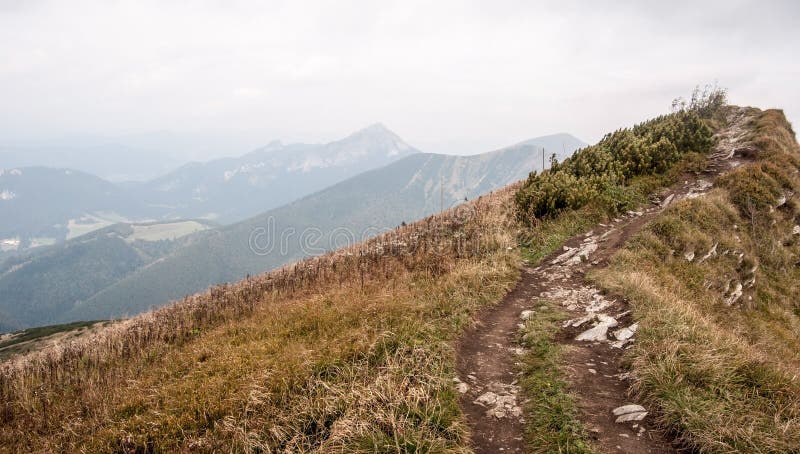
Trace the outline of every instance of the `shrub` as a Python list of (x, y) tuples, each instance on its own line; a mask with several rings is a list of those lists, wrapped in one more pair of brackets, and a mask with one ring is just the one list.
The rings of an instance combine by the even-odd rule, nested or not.
[(665, 173), (687, 153), (707, 153), (714, 143), (712, 131), (698, 113), (692, 110), (683, 110), (672, 114), (659, 117), (628, 129), (619, 130), (607, 135), (598, 144), (581, 149), (562, 163), (554, 162), (550, 169), (540, 174), (533, 172), (515, 196), (520, 219), (529, 224), (540, 218), (551, 217), (566, 209), (577, 209), (598, 198), (615, 203), (602, 203), (612, 211), (622, 209), (628, 205), (624, 200), (614, 202), (616, 196), (626, 194), (620, 189), (634, 177)]

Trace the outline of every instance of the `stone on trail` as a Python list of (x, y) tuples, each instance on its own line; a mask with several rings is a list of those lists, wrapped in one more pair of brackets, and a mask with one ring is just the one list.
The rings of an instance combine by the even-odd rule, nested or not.
[(474, 403), (487, 407), (486, 416), (500, 419), (508, 417), (516, 417), (518, 418), (522, 416), (522, 409), (517, 404), (516, 395), (518, 391), (518, 387), (511, 385), (505, 385), (497, 383), (493, 383), (488, 386), (497, 390), (499, 392), (488, 391), (478, 397)]
[(604, 314), (596, 314), (597, 323), (594, 327), (582, 333), (576, 337), (576, 340), (581, 341), (600, 342), (604, 342), (608, 340), (607, 335), (608, 329), (617, 326), (618, 322), (614, 318)]
[(621, 341), (630, 339), (634, 335), (638, 328), (638, 323), (634, 323), (628, 327), (618, 330), (614, 332), (614, 336), (616, 339)]
[(621, 423), (635, 421), (640, 421), (646, 417), (648, 413), (646, 409), (643, 406), (634, 404), (630, 404), (615, 408), (612, 412), (614, 416), (617, 416), (615, 423)]

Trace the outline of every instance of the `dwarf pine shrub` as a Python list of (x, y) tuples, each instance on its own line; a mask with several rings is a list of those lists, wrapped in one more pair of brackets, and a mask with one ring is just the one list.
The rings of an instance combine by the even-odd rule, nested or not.
[[(605, 136), (598, 144), (581, 149), (562, 163), (554, 162), (550, 169), (541, 173), (533, 172), (516, 195), (518, 213), (522, 221), (531, 224), (537, 219), (551, 217), (566, 209), (577, 209), (598, 198), (613, 200), (615, 194), (625, 193), (621, 190), (633, 177), (665, 173), (687, 153), (708, 153), (714, 142), (712, 130), (695, 110), (682, 110), (671, 114), (659, 117), (626, 129), (618, 130)], [(608, 207), (613, 210), (615, 203)]]

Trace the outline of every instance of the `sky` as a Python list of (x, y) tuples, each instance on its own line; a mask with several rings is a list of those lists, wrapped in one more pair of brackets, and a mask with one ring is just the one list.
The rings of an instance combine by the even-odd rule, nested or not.
[(800, 37), (800, 3), (788, 1), (623, 1), (551, 2), (517, 1), (246, 1), (0, 0), (0, 144), (67, 143), (93, 138), (180, 137), (200, 155), (238, 155), (272, 140), (322, 142), (336, 139), (379, 121), (416, 147), (429, 152), (468, 154), (491, 150), (544, 134), (567, 132), (592, 143), (607, 132), (668, 111), (673, 97), (688, 96), (695, 85), (716, 82), (727, 89), (732, 103), (783, 108), (791, 120), (800, 121), (800, 58), (796, 58)]

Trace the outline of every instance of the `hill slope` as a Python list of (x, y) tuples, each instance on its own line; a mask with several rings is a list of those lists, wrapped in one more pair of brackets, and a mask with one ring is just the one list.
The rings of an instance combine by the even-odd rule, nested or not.
[(161, 261), (139, 271), (76, 306), (62, 320), (98, 319), (137, 313), (146, 309), (223, 282), (234, 281), (248, 275), (258, 274), (312, 254), (317, 254), (364, 239), (393, 228), (405, 221), (413, 221), (440, 210), (442, 204), (446, 208), (522, 179), (541, 161), (535, 147), (523, 146), (467, 157), (449, 156), (418, 153), (383, 168), (367, 172), (313, 195), (240, 223), (223, 228), (201, 241), (180, 250)]
[(6, 251), (24, 249), (38, 243), (48, 244), (79, 235), (88, 229), (101, 227), (124, 220), (126, 216), (135, 216), (143, 214), (144, 206), (120, 188), (95, 176), (72, 170), (37, 167), (0, 170), (0, 237), (0, 241), (6, 241)]
[(57, 320), (77, 302), (88, 298), (139, 268), (155, 261), (192, 241), (197, 235), (190, 234), (212, 228), (208, 223), (200, 221), (184, 221), (171, 223), (127, 224), (116, 224), (56, 245), (40, 248), (0, 263), (0, 318), (6, 331), (49, 324)]

